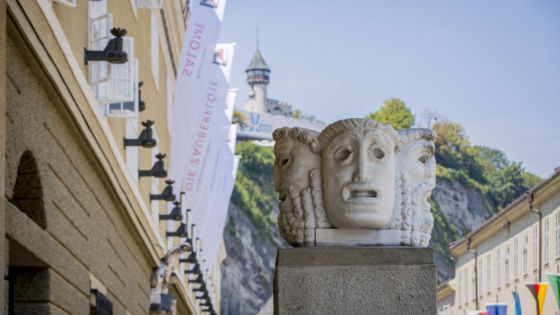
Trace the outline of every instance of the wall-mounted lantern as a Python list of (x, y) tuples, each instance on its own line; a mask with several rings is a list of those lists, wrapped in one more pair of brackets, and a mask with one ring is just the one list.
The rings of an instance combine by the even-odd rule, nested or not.
[(181, 223), (178, 228), (175, 232), (171, 232), (167, 231), (166, 234), (167, 237), (187, 237), (188, 235), (186, 225), (183, 223)]
[(167, 175), (167, 170), (164, 169), (164, 163), (163, 159), (167, 155), (160, 153), (159, 152), (156, 156), (157, 160), (154, 164), (150, 170), (139, 170), (139, 178), (142, 177), (146, 177), (150, 176), (160, 178), (166, 177)]
[(192, 264), (196, 262), (196, 252), (192, 251), (187, 258), (183, 258), (178, 261), (181, 263), (187, 263)]
[(96, 51), (88, 50), (84, 47), (84, 58), (85, 64), (88, 64), (88, 61), (106, 61), (110, 63), (120, 64), (128, 61), (128, 57), (127, 53), (123, 49), (123, 41), (122, 37), (127, 33), (126, 29), (116, 28), (111, 28), (111, 34), (116, 37), (112, 39), (107, 43), (107, 45), (104, 50), (100, 51)]
[[(201, 288), (203, 284), (205, 288), (205, 286), (204, 279), (202, 273), (199, 273), (197, 277), (196, 278), (191, 280), (190, 278), (188, 281), (188, 283), (196, 283), (201, 284)], [(204, 291), (202, 290), (198, 290), (199, 291)], [(197, 290), (193, 290), (193, 291), (197, 291)]]
[(144, 148), (152, 148), (157, 144), (157, 140), (153, 138), (153, 132), (152, 127), (155, 121), (149, 120), (141, 123), (145, 127), (142, 131), (137, 139), (131, 139), (123, 138), (123, 143), (125, 148), (128, 146), (140, 146)]
[(210, 306), (212, 305), (210, 297), (207, 290), (204, 293), (203, 291), (203, 295), (197, 296), (195, 296), (195, 299), (200, 300), (204, 300), (205, 302), (201, 304), (198, 305), (203, 306)]
[(174, 181), (170, 179), (169, 179), (164, 182), (168, 185), (164, 188), (164, 189), (161, 194), (150, 194), (150, 201), (157, 200), (162, 200), (166, 201), (171, 202), (176, 200), (176, 196), (173, 193), (173, 189), (172, 185)]
[(141, 95), (141, 88), (144, 82), (142, 81), (141, 80), (138, 84), (138, 110), (139, 112), (143, 112), (145, 110), (146, 106), (145, 102), (142, 100)]
[[(194, 292), (203, 292), (207, 291), (207, 287), (205, 282), (202, 282), (198, 288), (191, 290)], [(190, 281), (192, 280), (189, 280), (189, 283), (194, 283)]]
[(160, 213), (159, 218), (161, 220), (167, 220), (182, 221), (181, 206), (180, 202), (176, 201), (172, 204), (174, 204), (174, 206), (170, 213), (166, 215), (161, 215)]
[[(189, 270), (185, 270), (185, 273), (188, 274), (201, 274), (200, 265), (199, 263), (195, 263), (194, 267), (193, 268)], [(191, 281), (190, 279), (189, 282)]]
[(213, 308), (212, 304), (210, 307), (205, 308), (201, 308), (201, 309), (202, 312), (206, 312), (210, 314), (211, 315), (217, 315), (217, 314)]
[[(180, 194), (179, 201), (174, 201), (173, 203), (174, 207), (168, 215), (160, 215), (159, 218), (161, 220), (168, 220), (181, 221), (183, 217), (182, 214), (182, 199), (185, 192), (183, 191), (184, 192), (180, 192)], [(190, 213), (190, 209), (188, 209), (186, 213)], [(189, 240), (186, 241), (189, 242)]]

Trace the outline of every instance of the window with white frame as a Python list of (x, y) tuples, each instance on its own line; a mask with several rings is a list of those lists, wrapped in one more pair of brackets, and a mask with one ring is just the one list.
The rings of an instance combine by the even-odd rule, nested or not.
[[(126, 159), (126, 164), (131, 178), (137, 183), (138, 181), (138, 146), (130, 146), (125, 149)], [(138, 138), (138, 118), (126, 118), (125, 135), (126, 138)]]
[(502, 265), (501, 258), (501, 248), (498, 248), (496, 254), (496, 286), (497, 288), (501, 288), (501, 263)]
[(505, 274), (505, 283), (506, 285), (510, 283), (510, 265), (509, 254), (510, 250), (509, 249), (509, 245), (508, 245), (505, 250), (505, 259), (504, 264)]
[(132, 0), (136, 2), (136, 7), (138, 8), (153, 9), (151, 10), (161, 9), (162, 7), (163, 0)]
[(543, 256), (544, 256), (543, 260), (545, 265), (549, 264), (549, 260), (550, 242), (550, 230), (549, 217), (545, 218), (544, 227), (544, 237)]
[[(152, 214), (151, 212), (153, 222), (157, 227), (159, 220), (159, 200), (153, 200), (151, 202), (151, 206)], [(151, 178), (151, 183), (150, 190), (151, 194), (161, 194), (160, 187), (160, 178), (153, 176), (149, 178)], [(159, 146), (156, 144), (151, 150), (151, 165), (154, 165), (158, 160), (156, 156), (159, 152)], [(157, 134), (155, 128), (153, 128), (153, 138), (157, 140)]]
[(556, 248), (555, 252), (556, 252), (555, 258), (558, 259), (560, 258), (560, 211), (557, 211), (555, 215), (556, 215), (556, 224), (555, 228), (556, 240), (555, 248)]
[[(107, 5), (106, 0), (101, 0), (99, 1), (88, 1), (88, 50), (92, 50), (97, 51), (104, 50), (107, 44), (112, 37), (110, 31), (113, 26), (113, 18), (111, 13), (107, 13)], [(97, 84), (109, 80), (110, 72), (110, 63), (103, 61), (88, 61), (88, 67), (89, 81), (95, 94)]]
[(71, 7), (75, 8), (76, 6), (76, 0), (54, 0), (55, 2), (63, 4), (68, 6)]
[(474, 301), (475, 300), (477, 296), (476, 295), (477, 286), (476, 285), (476, 277), (475, 268), (474, 264), (476, 264), (476, 260), (475, 262), (474, 260), (471, 280), (472, 296), (472, 301)]
[[(104, 83), (100, 84), (98, 91), (98, 97), (99, 101), (105, 104), (106, 115), (118, 117), (137, 117), (139, 112), (138, 105), (139, 101), (138, 68), (138, 59), (134, 58), (125, 63), (116, 65), (112, 65), (112, 79)], [(123, 38), (123, 47), (133, 44), (132, 38)]]
[(170, 135), (171, 134), (173, 117), (173, 107), (174, 97), (173, 99), (174, 92), (173, 79), (172, 74), (168, 72), (167, 76), (166, 85), (166, 98), (167, 120), (167, 124)]
[(151, 14), (151, 69), (155, 83), (156, 89), (159, 89), (159, 28), (158, 28), (156, 11), (152, 9)]
[(487, 255), (486, 268), (487, 277), (486, 282), (487, 280), (486, 287), (486, 292), (489, 294), (491, 291), (491, 254), (489, 254)]
[(537, 270), (538, 268), (538, 238), (539, 238), (537, 226), (538, 225), (534, 225), (533, 228), (533, 244), (532, 248), (533, 258), (533, 270)]
[(465, 271), (464, 279), (465, 287), (464, 285), (465, 300), (465, 304), (468, 303), (469, 299), (468, 300), (469, 296), (468, 297), (469, 293), (468, 286), (469, 278), (468, 267), (466, 267), (464, 273)]
[(518, 265), (519, 259), (518, 258), (519, 253), (518, 238), (515, 238), (514, 241), (514, 251), (513, 255), (514, 261), (514, 279), (517, 280), (518, 280), (519, 274), (519, 263)]
[(483, 297), (483, 276), (484, 272), (483, 265), (483, 258), (480, 258), (478, 262), (478, 290), (479, 296)]
[(522, 253), (523, 257), (522, 255), (523, 262), (522, 260), (523, 266), (523, 275), (525, 275), (525, 277), (528, 273), (528, 235), (527, 231), (524, 235), (523, 246)]
[[(121, 64), (115, 64), (104, 61), (88, 61), (88, 69), (90, 86), (106, 115), (131, 118), (137, 117), (138, 110), (138, 60), (134, 58), (134, 39), (131, 37), (122, 37), (123, 43), (123, 50), (127, 53), (128, 61)], [(88, 30), (88, 49), (93, 50), (104, 50), (109, 41), (114, 37), (110, 32), (113, 26), (112, 14), (107, 12), (107, 7), (106, 0), (99, 1), (88, 1), (89, 29)]]
[(135, 18), (137, 19), (138, 15), (137, 17), (137, 8), (136, 4), (137, 0), (130, 0), (130, 4)]
[(462, 278), (460, 272), (457, 277), (457, 285), (458, 283), (457, 292), (457, 304), (460, 308), (461, 307), (462, 295), (462, 290), (461, 292), (462, 286)]

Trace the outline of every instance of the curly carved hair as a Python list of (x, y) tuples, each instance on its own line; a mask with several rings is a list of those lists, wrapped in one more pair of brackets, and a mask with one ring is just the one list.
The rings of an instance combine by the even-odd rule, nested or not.
[(390, 124), (383, 124), (374, 120), (363, 118), (353, 118), (351, 119), (347, 119), (336, 121), (325, 128), (311, 145), (314, 152), (318, 153), (322, 151), (325, 146), (332, 140), (332, 138), (341, 133), (350, 133), (361, 129), (363, 130), (380, 129), (396, 146), (399, 141), (399, 136)]
[(275, 129), (272, 135), (275, 142), (282, 138), (290, 137), (308, 145), (312, 143), (314, 138), (319, 134), (312, 130), (307, 129), (298, 127), (292, 127), (294, 128), (286, 127)]

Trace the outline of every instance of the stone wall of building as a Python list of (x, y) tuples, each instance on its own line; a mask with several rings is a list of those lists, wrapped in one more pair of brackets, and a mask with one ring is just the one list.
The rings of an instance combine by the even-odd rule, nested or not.
[(88, 147), (54, 87), (45, 76), (39, 64), (17, 31), (15, 24), (9, 24), (9, 37), (6, 45), (8, 62), (7, 66), (6, 147), (6, 172), (5, 176), (6, 194), (6, 234), (9, 259), (6, 268), (10, 268), (10, 288), (5, 288), (5, 292), (14, 292), (14, 296), (10, 298), (16, 310), (24, 311), (28, 314), (43, 313), (48, 310), (52, 313), (88, 314), (90, 305), (90, 289), (97, 289), (106, 295), (113, 304), (114, 314), (148, 314), (150, 290), (149, 278), (154, 267), (141, 241), (109, 183), (97, 160)]

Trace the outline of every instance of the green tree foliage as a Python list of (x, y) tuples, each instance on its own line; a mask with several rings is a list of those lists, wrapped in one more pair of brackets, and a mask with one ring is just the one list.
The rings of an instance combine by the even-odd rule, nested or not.
[(432, 129), (437, 132), (437, 138), (435, 144), (436, 150), (435, 154), (438, 165), (438, 176), (443, 177), (450, 176), (454, 179), (477, 189), (488, 196), (491, 202), (494, 213), (506, 206), (542, 179), (525, 171), (519, 163), (509, 161), (505, 153), (497, 149), (484, 146), (472, 146), (467, 139), (464, 129), (460, 124), (444, 120), (432, 124)]
[(525, 184), (523, 173), (524, 173), (520, 163), (512, 162), (488, 174), (489, 190), (489, 194), (497, 208), (500, 209), (508, 205), (512, 201), (521, 195), (529, 189)]
[(297, 109), (293, 111), (292, 116), (293, 117), (297, 119), (301, 119), (302, 115), (302, 112), (298, 109)]
[(477, 152), (477, 153), (483, 161), (489, 162), (494, 169), (499, 169), (509, 164), (509, 162), (505, 153), (497, 149), (492, 148), (485, 146), (474, 146), (474, 148)]
[(402, 100), (393, 97), (390, 99), (384, 101), (384, 106), (381, 107), (380, 110), (374, 113), (370, 113), (366, 118), (375, 120), (380, 122), (384, 124), (391, 124), (395, 130), (399, 130), (411, 128), (414, 124), (415, 118), (411, 111), (405, 104)]
[(247, 118), (240, 112), (236, 110), (234, 110), (232, 119), (232, 123), (234, 124), (238, 123), (240, 127), (247, 127), (247, 123), (246, 122)]
[(273, 171), (274, 159), (273, 148), (267, 147), (259, 146), (250, 142), (239, 142), (236, 146), (236, 154), (242, 156), (239, 167), (231, 201), (247, 214), (258, 230), (253, 232), (259, 233), (262, 238), (274, 242), (271, 234), (273, 222), (270, 214), (277, 201), (274, 185)]
[(471, 178), (481, 183), (485, 183), (484, 172), (484, 166), (477, 160), (478, 152), (472, 148), (470, 143), (467, 139), (464, 129), (460, 124), (452, 122), (446, 120), (442, 120), (433, 124), (432, 128), (437, 134), (437, 138), (435, 144), (436, 150), (435, 154), (437, 163), (447, 168), (451, 168), (457, 170), (462, 170)]

